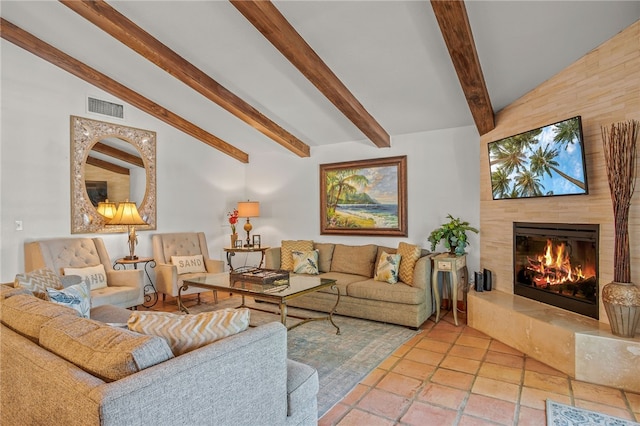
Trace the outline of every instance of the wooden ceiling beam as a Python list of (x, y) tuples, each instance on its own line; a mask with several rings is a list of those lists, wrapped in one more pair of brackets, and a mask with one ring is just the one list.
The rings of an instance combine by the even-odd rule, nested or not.
[(130, 171), (128, 168), (117, 165), (107, 161), (96, 158), (97, 157), (88, 156), (86, 162), (88, 164), (119, 174), (126, 175), (130, 175)]
[(310, 157), (310, 147), (290, 133), (268, 118), (259, 111), (224, 87), (198, 68), (183, 58), (102, 0), (95, 1), (61, 0), (59, 1), (162, 69), (265, 135), (300, 157)]
[(480, 136), (495, 128), (494, 113), (486, 86), (476, 49), (464, 2), (460, 0), (431, 0), (432, 7), (441, 30), (444, 39), (474, 120)]
[(97, 143), (93, 145), (92, 150), (112, 157), (144, 169), (144, 164), (142, 158), (136, 155), (131, 154), (127, 152), (111, 146), (105, 144), (101, 142), (97, 142)]
[(244, 163), (249, 163), (249, 156), (244, 152), (161, 106), (103, 74), (48, 44), (25, 31), (3, 18), (0, 18), (0, 36), (4, 39), (55, 65), (81, 79), (111, 94), (175, 128)]
[(368, 112), (355, 97), (270, 1), (262, 0), (229, 0), (240, 13), (252, 24), (322, 93), (368, 138), (378, 147), (390, 147), (390, 138), (388, 134), (382, 127)]

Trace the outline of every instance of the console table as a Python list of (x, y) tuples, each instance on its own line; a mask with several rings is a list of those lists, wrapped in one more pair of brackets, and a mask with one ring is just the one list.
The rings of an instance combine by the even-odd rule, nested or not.
[[(441, 296), (439, 291), (438, 280), (438, 272), (450, 273), (452, 307), (455, 325), (458, 326), (457, 311), (457, 298), (460, 278), (459, 277), (458, 271), (466, 267), (466, 255), (457, 256), (447, 253), (443, 253), (433, 257), (433, 268), (432, 285), (436, 308), (436, 315), (435, 322), (437, 323), (440, 319)], [(443, 278), (443, 292), (445, 284), (447, 280)]]
[(244, 253), (261, 252), (261, 257), (260, 262), (256, 267), (261, 268), (264, 261), (265, 253), (270, 247), (264, 246), (266, 247), (245, 247), (239, 248), (241, 247), (235, 248), (229, 247), (223, 248), (226, 253), (227, 263), (231, 272), (235, 271), (232, 265), (232, 257), (237, 253)]
[(117, 270), (126, 268), (126, 265), (133, 265), (133, 269), (138, 269), (138, 264), (143, 264), (143, 269), (148, 279), (148, 283), (145, 283), (143, 289), (145, 302), (141, 305), (147, 308), (153, 307), (158, 302), (158, 294), (149, 272), (148, 267), (155, 269), (156, 263), (153, 257), (141, 257), (136, 259), (131, 260), (123, 258), (117, 259), (114, 263), (113, 267)]

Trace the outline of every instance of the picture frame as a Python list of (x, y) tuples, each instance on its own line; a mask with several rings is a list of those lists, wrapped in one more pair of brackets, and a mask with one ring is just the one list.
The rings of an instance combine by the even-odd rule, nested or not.
[(407, 177), (406, 156), (391, 157), (325, 164), (319, 165), (320, 179), (320, 234), (359, 235), (408, 236), (407, 217)]
[(261, 246), (261, 236), (258, 234), (254, 234), (252, 238), (253, 247), (256, 248), (260, 248)]
[(243, 247), (243, 240), (241, 239), (237, 239), (234, 244), (234, 248), (238, 249), (242, 249)]

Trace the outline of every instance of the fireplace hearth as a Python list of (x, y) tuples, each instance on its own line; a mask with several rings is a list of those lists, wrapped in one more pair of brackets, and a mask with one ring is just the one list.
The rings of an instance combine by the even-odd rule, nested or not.
[(594, 318), (599, 320), (598, 293), (598, 255), (599, 225), (583, 224), (537, 223), (514, 222), (514, 294), (522, 296)]

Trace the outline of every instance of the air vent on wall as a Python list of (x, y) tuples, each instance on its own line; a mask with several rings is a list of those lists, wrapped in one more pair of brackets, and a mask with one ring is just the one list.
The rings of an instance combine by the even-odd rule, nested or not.
[(91, 97), (87, 97), (87, 108), (89, 112), (95, 113), (112, 117), (123, 119), (124, 117), (124, 105), (118, 104), (111, 102), (106, 101)]

